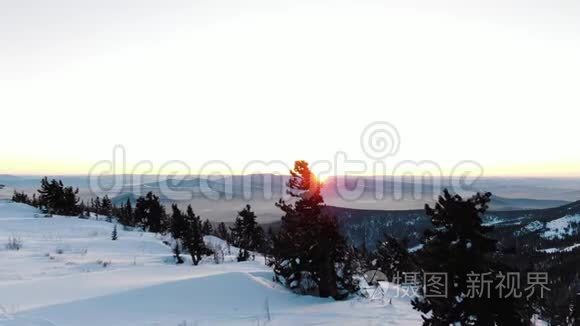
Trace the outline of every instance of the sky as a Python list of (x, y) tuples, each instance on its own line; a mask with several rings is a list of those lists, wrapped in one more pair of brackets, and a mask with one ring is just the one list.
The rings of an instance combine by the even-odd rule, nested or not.
[[(402, 162), (417, 163), (408, 170), (420, 173), (428, 160), (447, 172), (466, 160), (477, 163), (485, 175), (580, 176), (580, 154), (578, 143), (580, 92), (580, 1), (545, 0), (430, 1), (280, 1), (149, 1), (62, 1), (0, 1), (0, 174), (85, 174), (102, 161), (112, 161), (115, 145), (124, 148), (128, 173), (141, 161), (151, 161), (150, 173), (157, 173), (173, 160), (181, 160), (189, 166), (175, 169), (195, 174), (217, 160), (216, 169), (234, 173), (275, 172), (281, 165), (253, 163), (276, 161), (288, 165), (296, 159), (332, 163), (339, 155), (371, 165), (379, 160), (386, 165), (385, 174), (393, 173)], [(388, 123), (385, 154), (370, 155), (361, 143), (367, 129)], [(372, 168), (359, 173), (376, 174)]]

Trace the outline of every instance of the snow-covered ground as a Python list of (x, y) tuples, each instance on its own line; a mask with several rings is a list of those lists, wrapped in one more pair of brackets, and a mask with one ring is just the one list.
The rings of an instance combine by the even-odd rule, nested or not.
[[(77, 325), (174, 325), (420, 325), (420, 314), (412, 310), (407, 298), (393, 298), (390, 305), (388, 299), (371, 301), (358, 297), (342, 302), (308, 296), (299, 296), (272, 282), (272, 272), (259, 257), (253, 262), (235, 263), (235, 247), (230, 252), (219, 238), (207, 237), (206, 241), (215, 245), (222, 245), (226, 254), (225, 263), (215, 264), (212, 257), (208, 257), (198, 266), (172, 264), (172, 253), (159, 236), (146, 232), (118, 230), (118, 241), (111, 241), (112, 223), (68, 217), (43, 218), (33, 207), (0, 200), (0, 325), (24, 326)], [(5, 246), (10, 238), (16, 238), (23, 246), (20, 250), (8, 250)], [(394, 290), (386, 296), (395, 296)]]
[(577, 232), (575, 227), (573, 225), (580, 223), (580, 215), (568, 215), (561, 218), (548, 222), (546, 225), (547, 230), (541, 236), (547, 239), (561, 238), (567, 236), (572, 235)]
[(562, 248), (551, 248), (538, 250), (545, 253), (553, 254), (551, 253), (567, 252), (571, 252), (575, 250), (576, 248), (580, 248), (580, 243), (576, 243), (576, 244), (566, 247)]

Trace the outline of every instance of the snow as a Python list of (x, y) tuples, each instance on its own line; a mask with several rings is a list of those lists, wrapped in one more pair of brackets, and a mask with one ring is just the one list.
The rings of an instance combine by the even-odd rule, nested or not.
[(573, 235), (576, 231), (572, 226), (573, 223), (580, 223), (580, 215), (568, 215), (561, 218), (551, 221), (546, 224), (546, 228), (547, 230), (542, 233), (541, 237), (548, 239), (562, 238), (566, 236)]
[(525, 226), (524, 229), (529, 232), (534, 232), (542, 229), (543, 227), (544, 229), (544, 225), (542, 222), (538, 221), (533, 221)]
[(561, 248), (550, 248), (539, 250), (538, 251), (551, 254), (551, 253), (566, 252), (570, 252), (579, 247), (580, 247), (580, 243), (578, 243), (567, 247)]
[[(421, 323), (420, 314), (412, 309), (408, 298), (395, 298), (378, 301), (357, 297), (339, 302), (333, 300), (293, 294), (279, 284), (273, 283), (271, 269), (264, 265), (263, 257), (256, 257), (255, 261), (239, 263), (235, 261), (238, 249), (229, 247), (219, 238), (206, 236), (205, 241), (215, 247), (222, 247), (225, 254), (225, 263), (215, 264), (212, 257), (205, 257), (198, 267), (190, 264), (174, 265), (170, 248), (163, 243), (164, 237), (146, 232), (124, 230), (118, 226), (118, 240), (113, 242), (110, 238), (114, 224), (102, 221), (57, 216), (45, 218), (30, 206), (0, 200), (0, 325), (12, 326), (95, 325), (287, 325), (322, 324), (359, 325), (417, 325)], [(22, 240), (22, 249), (17, 251), (5, 249), (4, 245), (10, 236)]]
[(410, 252), (415, 252), (420, 250), (425, 246), (422, 244), (417, 244), (417, 245), (412, 247), (407, 250)]

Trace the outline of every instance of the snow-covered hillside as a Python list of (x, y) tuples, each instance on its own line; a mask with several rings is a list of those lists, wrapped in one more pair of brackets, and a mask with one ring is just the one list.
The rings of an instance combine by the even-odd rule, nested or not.
[[(311, 325), (316, 324), (339, 325), (417, 325), (421, 323), (420, 315), (411, 308), (408, 298), (394, 298), (391, 305), (386, 301), (370, 301), (361, 297), (341, 302), (307, 296), (299, 296), (272, 282), (272, 272), (259, 257), (253, 262), (235, 263), (235, 247), (229, 253), (221, 240), (208, 236), (205, 241), (223, 246), (226, 253), (225, 263), (215, 264), (212, 257), (208, 257), (198, 266), (173, 264), (170, 248), (164, 244), (160, 237), (150, 233), (118, 229), (118, 241), (111, 241), (112, 223), (67, 217), (44, 218), (33, 207), (1, 200), (0, 207), (0, 325), (25, 326), (72, 325), (174, 325)], [(5, 249), (10, 237), (23, 246), (20, 250)]]
[(568, 215), (561, 218), (551, 221), (546, 224), (546, 231), (541, 236), (547, 239), (562, 238), (566, 236), (572, 235), (575, 233), (575, 229), (572, 225), (580, 223), (580, 215)]

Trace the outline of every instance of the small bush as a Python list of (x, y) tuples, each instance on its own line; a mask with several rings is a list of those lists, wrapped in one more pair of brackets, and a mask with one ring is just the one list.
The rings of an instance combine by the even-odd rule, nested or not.
[(208, 249), (213, 257), (214, 263), (216, 264), (220, 264), (224, 262), (225, 252), (224, 254), (224, 249), (221, 245), (217, 244), (210, 244), (212, 243), (208, 244)]
[(14, 250), (18, 251), (19, 250), (23, 247), (23, 243), (21, 239), (14, 236), (10, 236), (12, 237), (9, 237), (8, 241), (5, 247), (6, 247), (7, 250)]
[(111, 261), (109, 261), (97, 260), (96, 264), (100, 265), (104, 268), (105, 268), (111, 265)]

